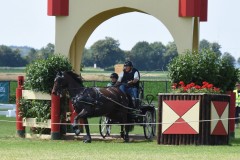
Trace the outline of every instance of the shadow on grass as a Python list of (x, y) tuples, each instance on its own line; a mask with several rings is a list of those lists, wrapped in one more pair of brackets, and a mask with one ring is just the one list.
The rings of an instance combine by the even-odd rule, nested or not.
[(240, 146), (240, 138), (234, 138), (230, 140), (230, 145), (233, 146)]
[[(92, 142), (97, 142), (114, 143), (141, 143), (152, 142), (157, 139), (156, 138), (155, 136), (154, 138), (149, 140), (147, 139), (144, 138), (146, 137), (139, 135), (130, 135), (129, 138), (129, 142), (124, 142), (124, 140), (119, 136), (121, 135), (112, 135), (108, 137), (104, 138), (103, 138), (99, 135), (92, 135)], [(78, 136), (70, 135), (71, 136), (67, 135), (69, 136), (65, 136), (63, 140), (70, 141), (68, 140), (72, 141), (70, 140), (82, 141), (84, 140), (86, 135), (82, 135)]]

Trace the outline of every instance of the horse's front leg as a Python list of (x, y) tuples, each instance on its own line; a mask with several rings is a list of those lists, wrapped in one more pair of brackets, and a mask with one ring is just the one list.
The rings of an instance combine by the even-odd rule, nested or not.
[(78, 112), (78, 115), (74, 117), (73, 130), (74, 130), (76, 135), (79, 135), (81, 131), (79, 128), (78, 122), (79, 124), (79, 119), (83, 117), (83, 116), (87, 114), (87, 111), (83, 109), (79, 114)]
[(73, 129), (76, 135), (78, 136), (80, 134), (81, 130), (79, 129), (79, 125), (78, 124), (81, 114), (80, 112), (76, 117), (74, 117)]
[(85, 138), (84, 143), (91, 143), (91, 138), (90, 131), (88, 123), (88, 119), (86, 118), (82, 119), (84, 120), (84, 123), (86, 132), (87, 136), (86, 134), (86, 140)]

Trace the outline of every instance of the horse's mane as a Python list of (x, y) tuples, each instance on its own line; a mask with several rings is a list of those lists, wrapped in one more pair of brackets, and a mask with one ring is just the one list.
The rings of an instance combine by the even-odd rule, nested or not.
[(64, 72), (66, 73), (70, 76), (76, 81), (81, 84), (83, 84), (83, 80), (82, 76), (77, 74), (72, 71), (68, 71)]

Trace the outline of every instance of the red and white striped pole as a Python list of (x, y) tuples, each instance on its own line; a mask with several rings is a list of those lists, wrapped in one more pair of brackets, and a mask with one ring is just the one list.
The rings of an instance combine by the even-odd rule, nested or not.
[(24, 127), (22, 122), (22, 118), (19, 113), (20, 111), (20, 101), (22, 97), (22, 92), (23, 88), (24, 78), (23, 76), (18, 76), (18, 87), (16, 89), (16, 125), (17, 135), (20, 137), (25, 137), (25, 127)]
[(51, 139), (54, 140), (59, 140), (61, 136), (60, 135), (60, 97), (56, 95), (52, 94), (51, 97)]

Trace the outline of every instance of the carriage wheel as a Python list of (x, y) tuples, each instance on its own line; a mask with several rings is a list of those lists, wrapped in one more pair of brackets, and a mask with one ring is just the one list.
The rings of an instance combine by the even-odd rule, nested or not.
[(151, 139), (153, 135), (153, 123), (152, 125), (153, 119), (153, 115), (150, 111), (146, 111), (145, 116), (144, 122), (145, 124), (143, 126), (144, 131), (144, 135), (146, 139)]
[(104, 116), (102, 116), (101, 118), (100, 116), (99, 124), (99, 128), (100, 134), (104, 139), (106, 136), (110, 136), (111, 128), (111, 127), (109, 124), (108, 126), (109, 120), (110, 119)]
[(156, 136), (156, 112), (154, 107), (154, 111), (153, 109), (152, 114), (153, 119), (152, 117), (152, 124), (153, 122), (152, 127), (152, 135), (155, 136)]

